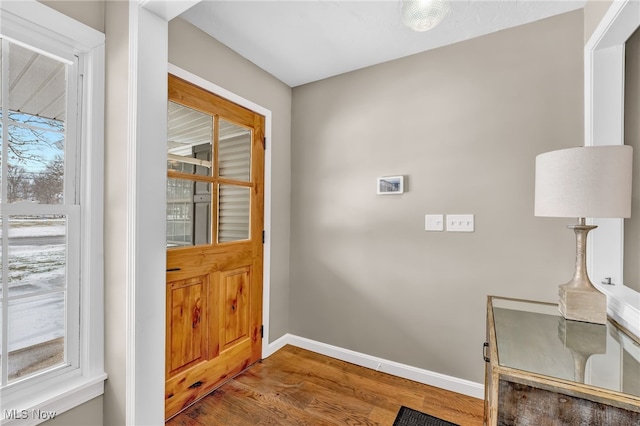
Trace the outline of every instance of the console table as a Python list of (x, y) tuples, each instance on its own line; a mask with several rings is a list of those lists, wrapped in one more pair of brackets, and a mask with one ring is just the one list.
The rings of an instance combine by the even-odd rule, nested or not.
[(605, 325), (566, 320), (560, 316), (557, 305), (489, 296), (487, 304), (487, 340), (482, 351), (486, 362), (485, 379), (485, 424), (490, 426), (499, 425), (537, 426), (544, 425), (640, 425), (640, 342), (610, 321)]

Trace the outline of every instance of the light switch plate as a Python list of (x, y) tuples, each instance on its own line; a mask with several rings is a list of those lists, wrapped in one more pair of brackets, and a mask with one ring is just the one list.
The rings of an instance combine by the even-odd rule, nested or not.
[(425, 231), (444, 231), (444, 215), (440, 214), (429, 214), (425, 216)]
[(474, 232), (474, 214), (466, 214), (464, 215), (447, 215), (446, 218), (447, 232)]

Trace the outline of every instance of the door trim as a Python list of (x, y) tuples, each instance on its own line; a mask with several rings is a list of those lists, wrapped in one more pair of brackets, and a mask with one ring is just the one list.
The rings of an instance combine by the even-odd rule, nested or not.
[(196, 75), (173, 64), (168, 63), (168, 72), (182, 79), (261, 115), (265, 117), (265, 136), (268, 142), (265, 152), (264, 177), (264, 227), (265, 233), (263, 257), (263, 295), (262, 318), (264, 330), (264, 336), (262, 340), (262, 358), (268, 357), (276, 350), (275, 346), (269, 345), (270, 291), (271, 242), (271, 204), (272, 162), (271, 151), (272, 115), (271, 111), (259, 105)]
[[(584, 97), (585, 111), (584, 128), (586, 146), (601, 145), (617, 145), (624, 144), (624, 114), (625, 44), (627, 40), (640, 25), (640, 7), (637, 1), (628, 1), (613, 2), (596, 28), (584, 48)], [(624, 219), (590, 219), (590, 223), (597, 225), (600, 230), (589, 235), (590, 251), (588, 261), (588, 270), (595, 287), (607, 295), (607, 310), (609, 315), (636, 336), (640, 336), (640, 293), (629, 287), (624, 285), (623, 269), (624, 251)], [(615, 285), (600, 285), (605, 277), (611, 277)]]
[[(115, 17), (128, 17), (128, 23), (112, 24), (126, 34), (112, 39), (113, 46), (106, 45), (106, 77), (108, 90), (115, 86), (114, 99), (106, 98), (106, 106), (112, 107), (107, 113), (106, 128), (115, 133), (108, 136), (105, 150), (120, 167), (126, 163), (126, 174), (124, 178), (109, 175), (116, 170), (111, 162), (105, 163), (105, 224), (111, 232), (124, 237), (122, 243), (105, 241), (105, 269), (108, 274), (105, 281), (105, 364), (112, 382), (105, 386), (105, 423), (133, 425), (144, 424), (159, 424), (164, 421), (164, 374), (165, 318), (165, 291), (157, 292), (157, 283), (165, 280), (166, 242), (164, 232), (166, 216), (164, 194), (157, 192), (158, 184), (166, 182), (166, 148), (157, 143), (166, 139), (167, 118), (166, 107), (167, 82), (165, 66), (168, 60), (168, 23), (135, 1), (105, 9)], [(126, 83), (116, 82), (109, 78), (124, 70), (128, 71)], [(123, 203), (123, 212), (110, 209), (109, 202), (113, 199), (118, 204)], [(115, 112), (115, 104), (126, 100), (126, 112)], [(129, 54), (126, 58), (113, 58), (114, 48)], [(124, 366), (116, 354), (124, 345), (125, 355)], [(145, 153), (144, 161), (140, 161), (140, 153)], [(116, 143), (118, 148), (110, 147), (110, 142)], [(124, 180), (125, 188), (119, 186)], [(119, 410), (124, 405), (124, 413)]]

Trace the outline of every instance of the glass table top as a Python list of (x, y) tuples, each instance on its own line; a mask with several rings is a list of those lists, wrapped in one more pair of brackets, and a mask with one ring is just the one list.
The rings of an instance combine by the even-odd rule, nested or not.
[(633, 395), (640, 396), (640, 344), (625, 333), (610, 321), (605, 325), (566, 320), (560, 316), (557, 305), (542, 303), (498, 298), (492, 297), (492, 304), (497, 345), (498, 361), (501, 366), (514, 368), (555, 378), (587, 384)]

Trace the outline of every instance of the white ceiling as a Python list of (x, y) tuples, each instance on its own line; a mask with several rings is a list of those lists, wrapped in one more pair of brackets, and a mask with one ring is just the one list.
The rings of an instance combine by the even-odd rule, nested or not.
[(414, 32), (404, 26), (401, 20), (401, 2), (397, 0), (326, 1), (322, 0), (275, 1), (271, 0), (248, 1), (203, 0), (180, 16), (292, 87), (450, 44), (581, 8), (586, 1), (570, 0), (452, 0), (449, 16), (437, 27), (424, 33)]

